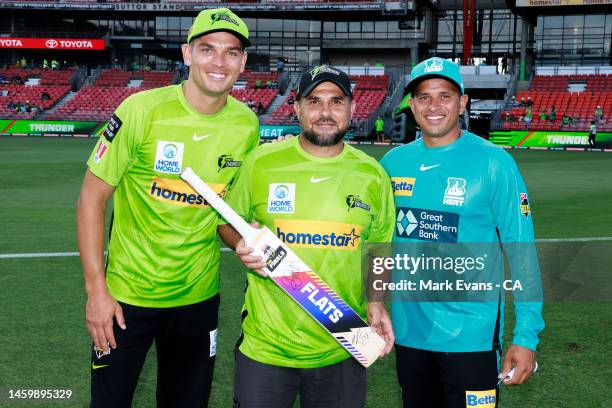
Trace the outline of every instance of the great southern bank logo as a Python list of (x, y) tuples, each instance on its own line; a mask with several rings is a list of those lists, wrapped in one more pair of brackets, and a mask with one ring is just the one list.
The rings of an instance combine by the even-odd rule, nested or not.
[(184, 149), (184, 144), (176, 142), (158, 141), (156, 155), (156, 159), (154, 163), (154, 171), (159, 173), (180, 174), (182, 165)]

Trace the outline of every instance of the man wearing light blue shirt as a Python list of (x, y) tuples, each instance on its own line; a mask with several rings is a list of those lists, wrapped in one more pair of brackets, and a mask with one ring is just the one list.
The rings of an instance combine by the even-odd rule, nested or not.
[[(460, 129), (459, 118), (465, 111), (468, 100), (458, 66), (450, 61), (439, 58), (431, 58), (415, 66), (405, 93), (411, 93), (410, 105), (423, 137), (410, 144), (392, 150), (380, 161), (396, 185), (410, 185), (409, 189), (404, 188), (395, 190), (396, 219), (395, 243), (406, 243), (450, 245), (456, 243), (485, 244), (495, 247), (502, 245), (507, 250), (515, 244), (527, 249), (529, 262), (522, 262), (523, 258), (510, 259), (513, 276), (525, 276), (539, 283), (539, 270), (535, 256), (533, 226), (526, 187), (514, 160), (504, 150), (465, 130)], [(513, 339), (502, 363), (502, 340), (504, 321), (504, 294), (500, 292), (494, 298), (478, 301), (430, 301), (392, 302), (392, 316), (396, 339), (397, 370), (405, 407), (496, 407), (499, 397), (498, 372), (504, 376), (514, 367), (514, 376), (504, 384), (520, 384), (527, 380), (536, 366), (535, 354), (539, 334), (544, 328), (541, 297), (515, 302), (516, 320)]]

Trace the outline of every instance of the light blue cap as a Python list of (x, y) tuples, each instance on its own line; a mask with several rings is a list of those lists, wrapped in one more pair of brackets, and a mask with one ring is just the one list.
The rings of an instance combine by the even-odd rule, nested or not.
[(410, 82), (405, 89), (405, 94), (414, 92), (418, 84), (424, 80), (434, 78), (442, 78), (454, 83), (459, 87), (462, 95), (465, 94), (464, 86), (460, 71), (459, 66), (453, 62), (439, 57), (433, 57), (421, 62), (412, 69)]

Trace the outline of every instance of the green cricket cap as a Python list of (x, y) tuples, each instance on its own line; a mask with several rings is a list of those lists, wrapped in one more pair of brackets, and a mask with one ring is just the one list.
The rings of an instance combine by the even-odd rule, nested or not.
[(245, 22), (228, 8), (215, 8), (201, 11), (196, 18), (192, 26), (188, 35), (187, 42), (189, 43), (194, 39), (207, 34), (215, 32), (224, 31), (233, 34), (240, 39), (244, 47), (250, 46), (249, 35), (249, 31)]
[(453, 83), (459, 88), (462, 95), (465, 94), (464, 83), (458, 65), (451, 61), (437, 57), (433, 57), (421, 62), (412, 69), (411, 76), (411, 80), (407, 86), (404, 93), (406, 94), (414, 92), (420, 82), (428, 79), (439, 78), (447, 80)]

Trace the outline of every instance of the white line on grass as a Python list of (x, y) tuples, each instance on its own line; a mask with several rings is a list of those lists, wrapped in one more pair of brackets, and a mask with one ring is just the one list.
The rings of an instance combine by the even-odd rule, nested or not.
[[(64, 257), (72, 257), (79, 256), (79, 252), (58, 252), (54, 253), (22, 253), (4, 254), (0, 254), (0, 259), (28, 258)], [(220, 248), (221, 252), (230, 252), (231, 250), (226, 247)]]

